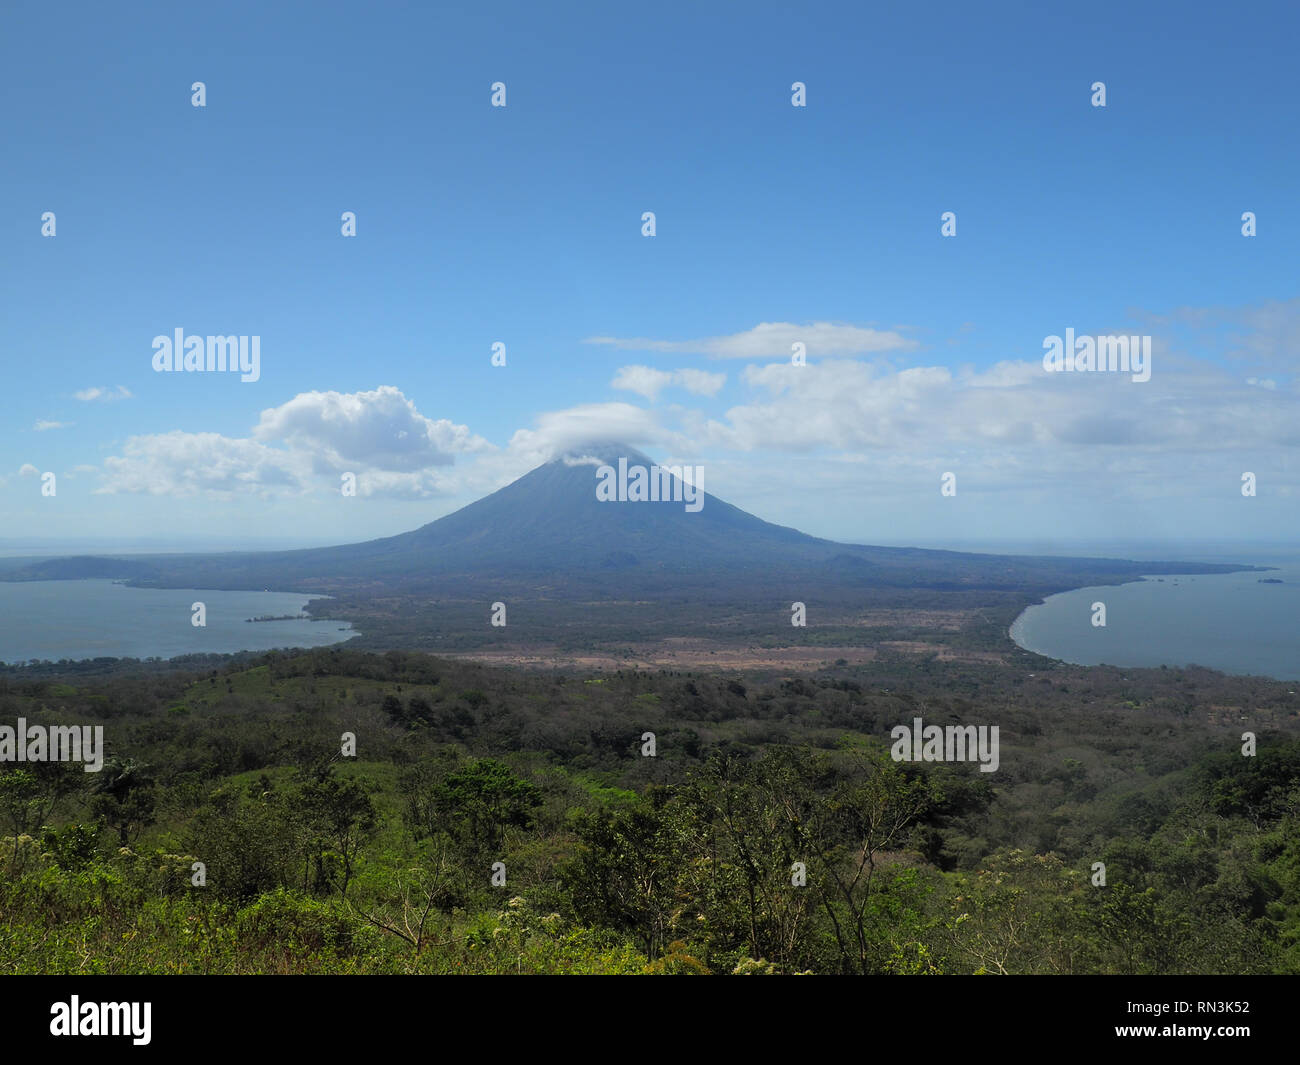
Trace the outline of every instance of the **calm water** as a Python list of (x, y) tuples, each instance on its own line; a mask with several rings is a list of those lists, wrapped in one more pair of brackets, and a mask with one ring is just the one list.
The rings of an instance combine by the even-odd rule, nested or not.
[[(339, 642), (357, 634), (346, 621), (291, 620), (249, 623), (245, 619), (263, 616), (297, 615), (313, 596), (298, 593), (129, 588), (105, 579), (14, 583), (0, 583), (0, 661), (8, 663), (37, 659), (57, 660), (102, 657), (167, 658), (189, 653), (227, 653), (283, 647), (316, 647)], [(191, 625), (191, 604), (202, 601), (206, 607), (206, 628)]]
[[(1235, 674), (1255, 674), (1287, 680), (1300, 680), (1300, 560), (1257, 562), (1279, 567), (1266, 573), (1150, 577), (1144, 581), (1118, 586), (1083, 588), (1056, 595), (1022, 613), (1011, 628), (1011, 636), (1021, 647), (1072, 663), (1143, 667), (1200, 665)], [(1099, 601), (1106, 603), (1106, 627), (1093, 628), (1091, 603)], [(1260, 578), (1282, 579), (1283, 584), (1260, 584)]]

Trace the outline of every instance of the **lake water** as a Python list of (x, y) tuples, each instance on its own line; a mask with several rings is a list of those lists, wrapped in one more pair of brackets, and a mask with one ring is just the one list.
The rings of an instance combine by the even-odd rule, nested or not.
[[(165, 658), (194, 653), (228, 653), (285, 647), (308, 648), (336, 643), (358, 635), (346, 621), (283, 620), (249, 623), (251, 617), (298, 615), (309, 600), (323, 597), (300, 593), (130, 588), (107, 579), (0, 583), (0, 662), (11, 663), (40, 659), (54, 660), (104, 657)], [(193, 626), (191, 605), (201, 601), (206, 607), (206, 627)]]
[[(1235, 674), (1256, 674), (1290, 681), (1300, 679), (1300, 560), (1255, 562), (1278, 567), (1266, 573), (1148, 577), (1145, 581), (1116, 586), (1082, 588), (1055, 595), (1023, 612), (1011, 628), (1011, 637), (1023, 648), (1075, 664), (1144, 667), (1200, 665)], [(1100, 601), (1106, 605), (1106, 627), (1092, 626), (1092, 603)], [(1283, 580), (1282, 584), (1259, 583), (1261, 578)]]

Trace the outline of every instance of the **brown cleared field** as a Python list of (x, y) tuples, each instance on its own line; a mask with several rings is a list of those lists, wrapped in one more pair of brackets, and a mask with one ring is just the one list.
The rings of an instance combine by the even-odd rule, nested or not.
[(976, 610), (878, 609), (854, 613), (847, 623), (857, 626), (872, 628), (894, 628), (903, 627), (927, 629), (939, 632), (958, 632), (979, 619), (980, 615)]
[(817, 671), (838, 664), (857, 665), (875, 661), (882, 651), (906, 655), (933, 656), (944, 662), (978, 662), (1005, 663), (1006, 656), (993, 652), (963, 651), (917, 641), (891, 641), (872, 646), (811, 647), (807, 646), (771, 647), (739, 646), (723, 641), (672, 638), (651, 644), (636, 644), (621, 653), (612, 651), (562, 652), (553, 647), (544, 648), (463, 652), (451, 656), (484, 664), (588, 670), (624, 669), (715, 670), (723, 671), (772, 670)]
[[(779, 629), (757, 641), (752, 634), (718, 632), (732, 627), (737, 619), (725, 615), (712, 626), (712, 635), (656, 637), (645, 633), (638, 638), (598, 640), (580, 650), (554, 642), (460, 647), (439, 652), (467, 660), (496, 665), (587, 670), (627, 669), (748, 671), (757, 670), (817, 671), (838, 665), (859, 665), (875, 661), (883, 654), (934, 658), (942, 662), (1006, 664), (1008, 651), (951, 646), (951, 635), (985, 627), (993, 623), (978, 609), (879, 608), (865, 611), (819, 610), (808, 628), (793, 630), (796, 639), (817, 638), (819, 628), (823, 631), (819, 642), (769, 646)], [(875, 629), (876, 639), (854, 630)]]

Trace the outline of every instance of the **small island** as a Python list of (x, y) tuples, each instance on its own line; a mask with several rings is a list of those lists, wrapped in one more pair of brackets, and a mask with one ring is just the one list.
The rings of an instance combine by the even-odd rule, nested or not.
[(295, 615), (261, 616), (244, 620), (248, 623), (266, 622), (288, 620), (311, 620), (310, 615), (300, 613)]
[(1281, 584), (1286, 583), (1282, 580), (1277, 578), (1259, 578), (1256, 583), (1277, 584)]

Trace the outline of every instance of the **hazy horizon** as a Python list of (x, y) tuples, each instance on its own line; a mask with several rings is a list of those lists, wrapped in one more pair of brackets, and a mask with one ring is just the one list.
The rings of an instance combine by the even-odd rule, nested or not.
[[(1170, 561), (1239, 561), (1247, 563), (1300, 556), (1300, 546), (1293, 543), (1259, 540), (1116, 541), (1035, 539), (1019, 540), (900, 540), (859, 538), (839, 542), (886, 547), (908, 547), (976, 553), (1019, 555), (1052, 555)], [(50, 558), (76, 554), (107, 554), (138, 555), (281, 551), (337, 546), (343, 541), (327, 538), (279, 538), (253, 537), (236, 545), (225, 539), (196, 537), (158, 538), (96, 538), (33, 540), (0, 539), (0, 558)], [(396, 529), (382, 535), (394, 535), (411, 530)], [(821, 535), (805, 527), (798, 531)]]

